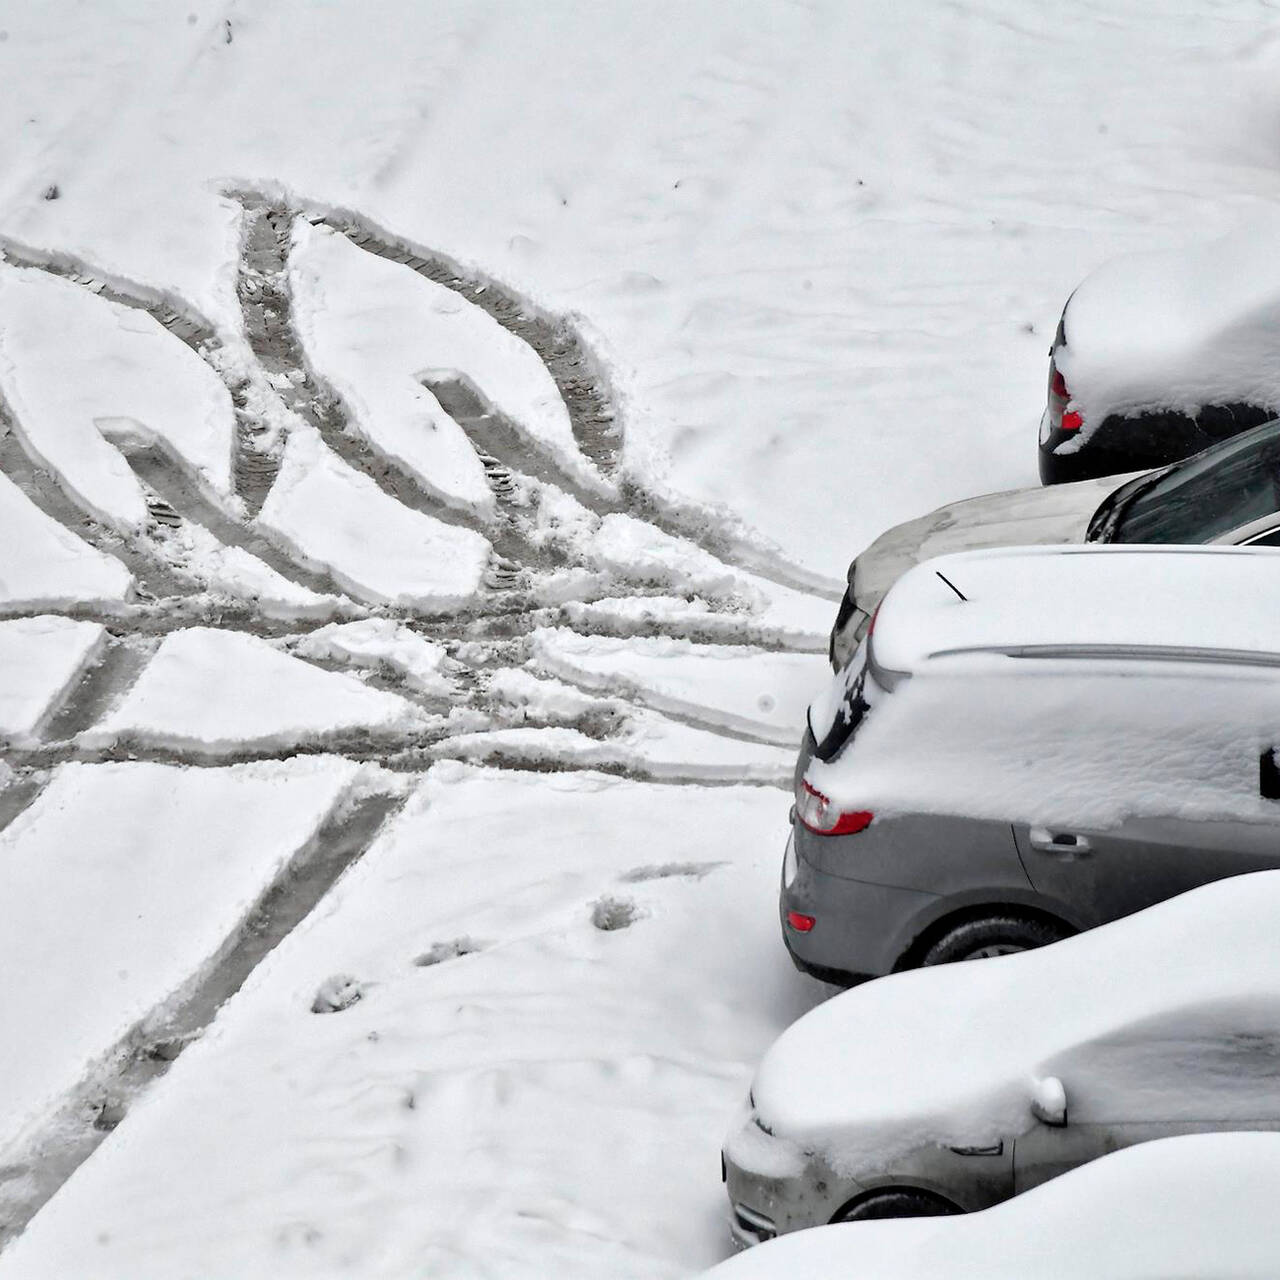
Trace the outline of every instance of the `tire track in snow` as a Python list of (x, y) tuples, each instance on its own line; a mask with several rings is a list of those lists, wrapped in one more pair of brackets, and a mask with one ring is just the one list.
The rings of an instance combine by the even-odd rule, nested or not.
[(86, 513), (65, 493), (54, 477), (31, 459), (19, 434), (13, 427), (14, 418), (7, 404), (0, 396), (0, 468), (38, 508), (95, 548), (123, 562), (133, 576), (138, 595), (152, 600), (193, 595), (196, 589), (178, 578), (154, 551), (108, 529)]
[(240, 926), (180, 996), (142, 1018), (98, 1067), (72, 1093), (63, 1107), (7, 1166), (0, 1167), (0, 1249), (21, 1230), (126, 1116), (130, 1106), (171, 1064), (191, 1041), (199, 1037), (226, 1001), (235, 995), (260, 962), (307, 916), (346, 868), (362, 858), (384, 825), (404, 804), (404, 795), (383, 793), (364, 796), (338, 808), (246, 913)]
[(227, 362), (221, 339), (212, 324), (182, 299), (99, 271), (74, 255), (43, 253), (0, 236), (0, 257), (16, 266), (42, 270), (68, 280), (114, 303), (146, 312), (210, 366), (226, 386), (235, 410), (236, 422), (233, 463), (233, 474), (236, 491), (253, 517), (260, 509), (279, 469), (278, 451), (262, 447), (263, 436), (270, 443), (272, 435), (249, 409), (244, 378), (227, 372), (234, 362)]
[[(648, 521), (668, 535), (687, 539), (732, 566), (787, 587), (838, 601), (840, 592), (828, 580), (789, 562), (781, 554), (755, 544), (730, 522), (706, 510), (658, 496), (619, 472), (622, 435), (614, 394), (605, 371), (568, 317), (553, 317), (494, 278), (464, 268), (445, 255), (410, 243), (351, 210), (304, 204), (300, 214), (341, 233), (366, 252), (405, 266), (436, 284), (447, 287), (480, 308), (535, 351), (557, 387), (568, 411), (574, 436), (583, 454), (606, 476), (617, 481), (621, 500), (612, 504), (596, 495), (584, 504), (601, 515), (615, 510)], [(515, 442), (505, 439), (503, 453), (492, 448), (494, 437), (475, 440), (477, 452), (490, 454), (517, 471), (527, 470), (512, 459), (534, 453), (524, 433), (517, 430)], [(573, 493), (561, 480), (555, 483)], [(528, 472), (537, 476), (536, 464)]]
[(240, 201), (244, 210), (245, 230), (238, 288), (250, 348), (286, 409), (317, 429), (326, 445), (351, 468), (371, 478), (383, 492), (408, 508), (442, 522), (479, 532), (494, 546), (495, 556), (487, 584), (497, 591), (523, 586), (519, 566), (534, 552), (524, 540), (446, 504), (439, 496), (428, 493), (417, 480), (386, 457), (352, 425), (338, 395), (307, 362), (292, 321), (292, 305), (287, 270), (294, 211), (251, 190), (228, 193)]
[(49, 772), (41, 770), (32, 770), (21, 772), (15, 771), (15, 777), (11, 778), (7, 785), (0, 785), (0, 833), (36, 801), (49, 780)]

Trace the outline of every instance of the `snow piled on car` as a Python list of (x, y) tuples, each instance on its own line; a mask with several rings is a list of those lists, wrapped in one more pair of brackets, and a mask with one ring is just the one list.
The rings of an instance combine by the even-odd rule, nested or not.
[(1066, 346), (1058, 349), (1056, 363), (1070, 390), (1070, 404), (1085, 420), (1078, 439), (1081, 445), (1108, 415), (1166, 408), (1194, 415), (1205, 404), (1249, 404), (1280, 411), (1280, 216), (1258, 215), (1243, 227), (1215, 241), (1125, 256), (1106, 263), (1087, 277), (1074, 292), (1065, 311)]
[[(1065, 1085), (1069, 1114), (1079, 1122), (1129, 1120), (1149, 1114), (1170, 1120), (1250, 1120), (1274, 1112), (1274, 1079), (1280, 1068), (1280, 992), (1274, 979), (1280, 956), (1275, 920), (1280, 909), (1280, 873), (1264, 872), (1218, 882), (1049, 947), (1001, 958), (904, 972), (853, 989), (816, 1008), (782, 1034), (763, 1058), (752, 1086), (757, 1116), (783, 1147), (818, 1152), (839, 1172), (852, 1178), (884, 1170), (893, 1159), (921, 1145), (979, 1146), (1012, 1139), (1035, 1125), (1030, 1104), (1038, 1081), (1059, 1076)], [(749, 1168), (757, 1135), (749, 1123), (729, 1136), (729, 1157)], [(1085, 975), (1105, 975), (1105, 982), (1080, 980)]]
[(1280, 1182), (1280, 1134), (1224, 1133), (1187, 1136), (1140, 1144), (1093, 1161), (989, 1210), (965, 1215), (849, 1223), (792, 1233), (730, 1260), (706, 1273), (706, 1280), (825, 1280), (855, 1275), (861, 1280), (1140, 1280), (1150, 1277), (1208, 1276), (1247, 1280), (1272, 1280), (1280, 1268), (1280, 1248), (1274, 1228), (1274, 1189)]

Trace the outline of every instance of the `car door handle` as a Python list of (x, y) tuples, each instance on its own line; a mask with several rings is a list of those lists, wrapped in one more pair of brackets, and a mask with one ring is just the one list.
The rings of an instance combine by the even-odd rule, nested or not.
[(1042, 827), (1032, 827), (1029, 831), (1028, 839), (1032, 848), (1041, 852), (1068, 859), (1089, 857), (1092, 853), (1091, 843), (1083, 836), (1069, 832), (1055, 831)]

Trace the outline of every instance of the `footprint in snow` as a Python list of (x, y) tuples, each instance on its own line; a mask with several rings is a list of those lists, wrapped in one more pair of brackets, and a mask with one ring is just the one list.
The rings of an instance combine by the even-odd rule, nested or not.
[(643, 914), (635, 902), (629, 899), (612, 897), (606, 894), (592, 904), (591, 922), (594, 927), (602, 931), (614, 931), (629, 927), (633, 923)]
[(462, 936), (451, 940), (433, 943), (427, 951), (414, 958), (413, 965), (420, 967), (429, 967), (459, 957), (480, 952), (487, 948), (490, 944), (467, 936)]
[(622, 882), (637, 883), (668, 878), (680, 878), (701, 879), (720, 867), (728, 865), (724, 860), (703, 862), (675, 862), (640, 866), (623, 873), (619, 878)]
[(311, 1013), (331, 1013), (345, 1010), (360, 1000), (364, 994), (362, 985), (352, 976), (345, 974), (336, 974), (325, 980), (318, 989), (311, 1005)]

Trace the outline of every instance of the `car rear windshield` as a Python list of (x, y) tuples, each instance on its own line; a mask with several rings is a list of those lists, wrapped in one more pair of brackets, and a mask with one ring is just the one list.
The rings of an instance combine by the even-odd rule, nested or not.
[(834, 677), (824, 696), (813, 703), (809, 709), (809, 727), (815, 741), (814, 755), (824, 762), (833, 759), (851, 739), (871, 708), (884, 693), (874, 676), (874, 664), (869, 657), (869, 646), (864, 638), (851, 662)]
[(1134, 494), (1119, 512), (1110, 541), (1124, 543), (1203, 543), (1280, 510), (1280, 418), (1218, 445), (1173, 468)]

